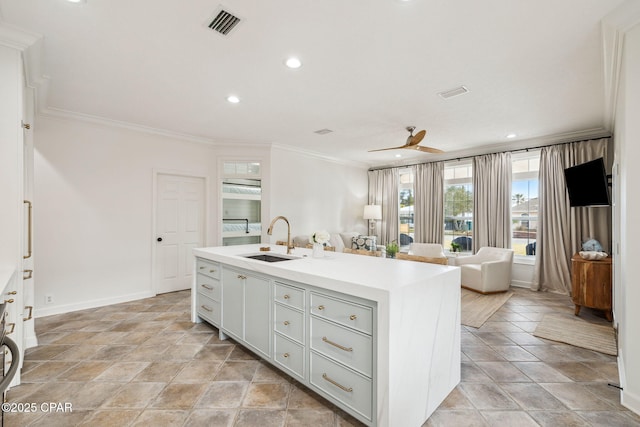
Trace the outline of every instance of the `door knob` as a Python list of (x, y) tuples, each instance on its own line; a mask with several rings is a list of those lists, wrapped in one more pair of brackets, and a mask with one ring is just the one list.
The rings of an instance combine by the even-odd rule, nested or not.
[(162, 242), (163, 241), (162, 237), (158, 237), (157, 240), (157, 242)]

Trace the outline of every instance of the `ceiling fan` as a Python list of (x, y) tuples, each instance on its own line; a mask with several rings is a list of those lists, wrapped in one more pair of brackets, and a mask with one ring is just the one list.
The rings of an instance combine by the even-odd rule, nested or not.
[(423, 146), (418, 145), (422, 140), (426, 134), (426, 130), (421, 130), (415, 135), (413, 135), (413, 131), (415, 130), (415, 126), (407, 126), (406, 129), (410, 134), (406, 141), (405, 145), (400, 146), (396, 147), (386, 148), (373, 150), (369, 150), (369, 152), (383, 151), (387, 150), (404, 149), (408, 149), (417, 150), (422, 152), (435, 153), (443, 153), (444, 151), (435, 148)]

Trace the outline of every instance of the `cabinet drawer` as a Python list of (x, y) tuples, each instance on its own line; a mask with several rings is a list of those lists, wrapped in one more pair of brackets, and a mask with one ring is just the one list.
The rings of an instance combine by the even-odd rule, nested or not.
[(304, 310), (305, 305), (304, 290), (276, 282), (275, 285), (275, 301), (282, 303), (284, 305), (296, 308), (302, 310)]
[(199, 258), (197, 258), (196, 267), (197, 272), (208, 276), (216, 279), (220, 279), (220, 265), (217, 263)]
[(199, 273), (197, 276), (197, 291), (201, 294), (213, 299), (220, 302), (221, 290), (221, 285), (219, 281), (208, 276)]
[(372, 411), (372, 381), (314, 352), (311, 352), (310, 363), (310, 384), (323, 391), (349, 407), (367, 419), (371, 421)]
[(336, 360), (361, 373), (369, 377), (372, 376), (372, 337), (337, 325), (312, 316), (310, 321), (311, 323), (311, 336), (310, 345), (312, 349), (324, 355)]
[(371, 307), (365, 306), (347, 301), (311, 292), (311, 313), (363, 332), (368, 334), (372, 334), (372, 327), (373, 319)]
[(304, 349), (302, 345), (293, 342), (276, 333), (274, 342), (275, 348), (274, 355), (274, 359), (276, 363), (297, 376), (304, 379)]
[(304, 343), (304, 318), (303, 313), (277, 303), (275, 305), (275, 330), (288, 337), (300, 343)]
[(198, 293), (196, 298), (197, 306), (197, 312), (200, 316), (209, 321), (217, 326), (221, 325), (220, 324), (221, 314), (220, 303), (208, 297)]

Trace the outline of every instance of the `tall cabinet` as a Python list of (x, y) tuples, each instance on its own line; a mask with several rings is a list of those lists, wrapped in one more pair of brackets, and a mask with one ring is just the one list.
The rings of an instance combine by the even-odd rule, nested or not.
[[(4, 309), (4, 322), (6, 337), (16, 344), (18, 351), (2, 352), (4, 357), (3, 374), (7, 373), (10, 366), (17, 363), (18, 369), (9, 386), (20, 384), (20, 370), (25, 347), (35, 345), (35, 336), (32, 313), (33, 307), (33, 263), (34, 249), (32, 245), (33, 239), (33, 201), (30, 196), (33, 173), (33, 146), (31, 142), (32, 92), (26, 88), (23, 58), (25, 50), (37, 40), (10, 28), (0, 28), (0, 111), (0, 289), (1, 293), (0, 302)], [(25, 336), (30, 336), (29, 342), (25, 342)]]

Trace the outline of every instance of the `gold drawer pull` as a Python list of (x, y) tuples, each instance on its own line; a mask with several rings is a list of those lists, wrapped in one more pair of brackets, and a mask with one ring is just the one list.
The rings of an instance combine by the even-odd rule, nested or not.
[(325, 309), (324, 305), (319, 305), (318, 307), (318, 311), (319, 310), (321, 311)]
[(27, 280), (32, 278), (33, 276), (33, 270), (29, 269), (25, 269), (27, 270), (23, 270), (23, 280)]
[(282, 297), (286, 300), (290, 299), (290, 296), (287, 294), (286, 294)]
[(202, 270), (206, 268), (206, 266), (200, 266), (199, 269)]
[(352, 320), (352, 321), (357, 319), (357, 316), (355, 314), (351, 314), (353, 315), (350, 315), (349, 319)]
[(247, 278), (246, 276), (242, 275), (238, 274), (240, 275), (237, 275), (238, 280), (239, 279), (242, 279), (243, 280)]
[(284, 358), (288, 358), (289, 357), (289, 353), (284, 353), (283, 356)]
[(201, 284), (201, 286), (208, 290), (212, 291), (214, 289), (213, 286), (210, 286), (205, 284)]
[(283, 322), (285, 326), (287, 326), (291, 323), (289, 321), (285, 321)]
[(13, 291), (7, 292), (7, 295), (16, 295), (17, 293), (17, 291), (15, 290)]
[(213, 312), (213, 309), (212, 308), (205, 305), (201, 305), (201, 309), (202, 308), (207, 311), (212, 312)]
[(352, 392), (353, 390), (352, 386), (348, 388), (340, 384), (334, 380), (328, 377), (326, 373), (323, 373), (322, 376), (323, 379), (329, 382), (339, 388), (347, 392)]
[(354, 350), (352, 348), (348, 348), (336, 343), (329, 340), (325, 337), (322, 337), (322, 341), (326, 343), (336, 347), (344, 351), (351, 352)]
[(12, 298), (8, 300), (5, 300), (5, 303), (13, 303), (14, 301), (14, 299)]
[(210, 269), (210, 273), (215, 273), (216, 271), (216, 269)]
[(6, 332), (6, 335), (8, 335), (14, 332), (15, 328), (15, 323), (10, 323), (6, 326), (10, 327), (10, 331)]
[(33, 306), (25, 306), (29, 311), (29, 313), (27, 317), (22, 319), (24, 320), (22, 321), (28, 321), (32, 319)]

